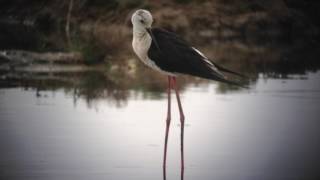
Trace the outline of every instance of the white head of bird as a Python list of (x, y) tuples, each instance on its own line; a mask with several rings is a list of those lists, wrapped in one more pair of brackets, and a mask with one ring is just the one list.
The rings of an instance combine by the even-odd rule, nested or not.
[(153, 24), (153, 19), (151, 13), (148, 11), (143, 9), (139, 9), (133, 14), (131, 20), (133, 25), (133, 29), (134, 33), (146, 33), (146, 29), (149, 28), (151, 28), (152, 22)]

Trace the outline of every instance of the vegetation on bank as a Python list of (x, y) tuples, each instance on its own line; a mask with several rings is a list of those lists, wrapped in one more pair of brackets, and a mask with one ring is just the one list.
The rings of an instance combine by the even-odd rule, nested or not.
[[(217, 61), (223, 61), (223, 57), (218, 55), (232, 49), (236, 57), (239, 58), (239, 51), (242, 56), (263, 52), (267, 53), (280, 46), (285, 48), (289, 47), (295, 49), (307, 45), (318, 43), (320, 22), (318, 22), (320, 2), (297, 0), (189, 0), (158, 1), (138, 0), (54, 0), (41, 1), (33, 0), (28, 1), (20, 0), (10, 0), (0, 2), (0, 49), (20, 49), (44, 52), (49, 51), (80, 51), (88, 64), (114, 58), (127, 59), (132, 56), (131, 45), (131, 30), (130, 15), (136, 8), (143, 8), (150, 9), (155, 17), (155, 26), (160, 26), (179, 33), (186, 39), (199, 47), (211, 57), (217, 57)], [(211, 49), (219, 44), (219, 48)]]

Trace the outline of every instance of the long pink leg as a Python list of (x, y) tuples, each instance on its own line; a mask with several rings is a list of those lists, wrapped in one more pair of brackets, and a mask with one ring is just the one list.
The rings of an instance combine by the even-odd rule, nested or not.
[(172, 77), (173, 83), (173, 87), (175, 91), (178, 104), (180, 116), (181, 130), (181, 165), (182, 173), (183, 175), (184, 163), (184, 132), (185, 118), (182, 107), (180, 98), (177, 86), (176, 79), (175, 77)]
[(168, 87), (167, 91), (168, 95), (168, 108), (167, 112), (166, 127), (166, 128), (165, 140), (164, 151), (163, 168), (167, 167), (166, 166), (167, 148), (167, 144), (168, 140), (169, 130), (171, 118), (171, 82), (172, 84), (171, 80), (172, 80), (170, 76), (168, 76)]

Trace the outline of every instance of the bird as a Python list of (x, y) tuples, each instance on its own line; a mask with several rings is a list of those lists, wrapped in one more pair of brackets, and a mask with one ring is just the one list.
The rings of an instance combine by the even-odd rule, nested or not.
[(242, 77), (246, 77), (241, 74), (223, 67), (211, 61), (200, 51), (191, 45), (178, 35), (162, 28), (152, 27), (153, 22), (153, 18), (150, 12), (144, 9), (137, 9), (132, 15), (131, 20), (133, 27), (133, 33), (132, 46), (135, 53), (142, 62), (150, 68), (163, 74), (168, 77), (168, 87), (167, 92), (168, 100), (164, 150), (163, 167), (166, 167), (167, 148), (167, 144), (171, 119), (171, 89), (174, 89), (176, 95), (180, 117), (181, 131), (181, 167), (184, 168), (183, 142), (185, 118), (178, 89), (177, 86), (176, 77), (182, 74), (184, 74), (198, 77), (218, 81), (237, 86), (243, 87), (242, 85), (236, 82), (228, 80), (226, 75), (221, 72), (230, 73)]

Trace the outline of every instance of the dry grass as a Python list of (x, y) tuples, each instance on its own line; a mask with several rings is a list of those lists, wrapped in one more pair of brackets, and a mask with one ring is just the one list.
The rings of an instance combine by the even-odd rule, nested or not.
[(124, 49), (128, 49), (129, 47), (131, 48), (130, 38), (131, 36), (131, 30), (129, 29), (125, 26), (117, 24), (107, 24), (109, 25), (99, 23), (95, 25), (94, 30), (94, 36), (97, 40), (107, 51), (113, 54), (116, 53), (123, 52)]

